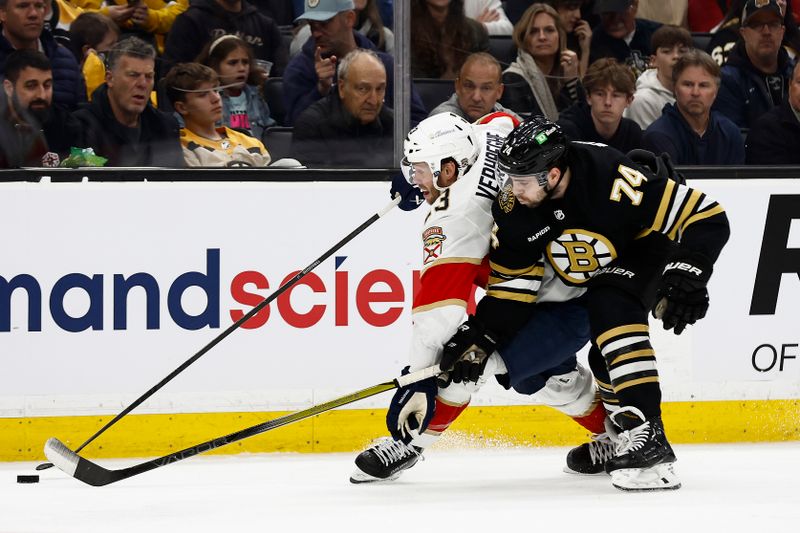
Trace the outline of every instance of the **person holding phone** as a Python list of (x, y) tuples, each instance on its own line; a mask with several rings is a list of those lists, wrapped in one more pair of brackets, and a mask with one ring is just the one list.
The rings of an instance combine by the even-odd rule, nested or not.
[(549, 2), (556, 10), (564, 27), (567, 36), (566, 47), (576, 53), (579, 59), (579, 75), (582, 79), (588, 69), (589, 61), (590, 46), (592, 34), (591, 26), (588, 21), (581, 18), (581, 8), (584, 2), (583, 0), (549, 0)]
[(518, 50), (517, 59), (503, 72), (504, 94), (500, 101), (503, 106), (525, 116), (542, 115), (553, 121), (557, 120), (559, 111), (585, 97), (579, 81), (579, 65), (577, 53), (566, 48), (566, 32), (558, 13), (551, 5), (536, 2), (529, 7), (515, 26), (513, 38)]

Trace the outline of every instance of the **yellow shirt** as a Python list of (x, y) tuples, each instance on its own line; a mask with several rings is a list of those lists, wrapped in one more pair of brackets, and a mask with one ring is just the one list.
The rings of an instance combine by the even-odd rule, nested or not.
[(261, 141), (250, 136), (225, 127), (215, 129), (223, 138), (219, 140), (213, 140), (198, 135), (186, 128), (182, 128), (180, 134), (180, 140), (183, 147), (184, 158), (188, 166), (192, 167), (203, 166), (213, 167), (232, 166), (245, 166), (260, 167), (267, 166), (271, 160), (271, 156)]

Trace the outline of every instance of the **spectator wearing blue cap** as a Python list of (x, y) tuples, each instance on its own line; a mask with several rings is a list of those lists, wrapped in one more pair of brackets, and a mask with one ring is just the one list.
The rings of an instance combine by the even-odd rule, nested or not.
[[(301, 52), (291, 59), (284, 74), (284, 98), (287, 110), (287, 121), (291, 126), (303, 110), (313, 103), (328, 95), (337, 81), (336, 72), (337, 61), (357, 48), (376, 50), (375, 46), (367, 37), (355, 31), (356, 17), (353, 0), (308, 0), (305, 12), (296, 21), (307, 20), (311, 29), (311, 36), (303, 46)], [(410, 106), (412, 126), (425, 118), (427, 113), (421, 100), (412, 85)], [(394, 65), (392, 55), (380, 52), (376, 53), (384, 65), (386, 73), (393, 73)], [(393, 76), (390, 74), (387, 79), (386, 98), (388, 102), (393, 102)]]

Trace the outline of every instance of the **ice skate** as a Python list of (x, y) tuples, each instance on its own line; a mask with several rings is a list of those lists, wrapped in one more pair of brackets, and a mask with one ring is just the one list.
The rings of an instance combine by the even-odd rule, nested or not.
[[(624, 428), (628, 428), (617, 436), (615, 456), (606, 462), (606, 471), (612, 476), (612, 483), (616, 488), (626, 491), (678, 490), (681, 485), (673, 467), (676, 457), (665, 435), (660, 417), (646, 419), (642, 413), (634, 407), (625, 407), (611, 415), (614, 422)], [(629, 416), (635, 415), (635, 419)], [(640, 423), (632, 427), (636, 422)]]
[(422, 457), (422, 449), (396, 440), (390, 437), (385, 437), (369, 448), (359, 454), (355, 460), (356, 468), (349, 480), (354, 484), (374, 482), (392, 481), (398, 478), (403, 471), (415, 465)]
[(615, 445), (611, 436), (607, 433), (603, 433), (598, 435), (594, 435), (591, 441), (583, 444), (570, 450), (567, 456), (564, 472), (575, 474), (588, 475), (605, 474), (605, 463), (615, 456)]

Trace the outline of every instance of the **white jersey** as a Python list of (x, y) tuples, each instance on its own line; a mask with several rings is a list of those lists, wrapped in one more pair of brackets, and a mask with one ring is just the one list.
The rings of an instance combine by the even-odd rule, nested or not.
[(443, 191), (432, 205), (422, 230), (422, 251), (423, 267), (419, 289), (414, 299), (413, 310), (413, 329), (410, 361), (412, 372), (439, 362), (442, 348), (466, 317), (465, 312), (474, 283), (484, 287), (489, 265), (485, 259), (488, 254), (493, 223), (491, 207), (501, 187), (496, 171), (497, 157), (506, 137), (516, 125), (516, 120), (504, 113), (493, 113), (480, 120), (474, 126), (480, 147), (479, 157), (466, 174), (459, 177), (455, 183)]

